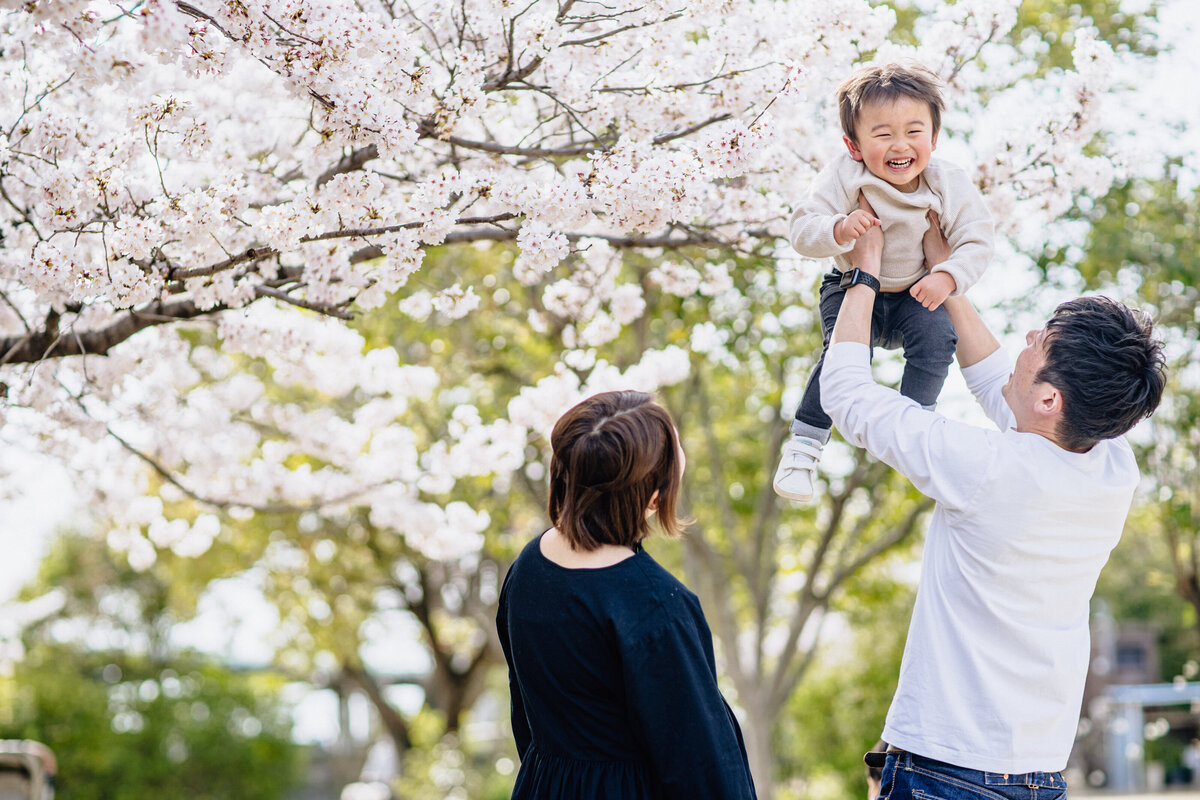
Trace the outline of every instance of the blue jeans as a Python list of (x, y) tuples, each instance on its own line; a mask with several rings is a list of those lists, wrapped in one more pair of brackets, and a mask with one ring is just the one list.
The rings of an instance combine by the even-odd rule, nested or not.
[(902, 751), (888, 752), (881, 779), (881, 791), (877, 800), (1019, 800), (1067, 800), (1067, 785), (1060, 772), (1035, 772), (1020, 774), (1008, 774), (985, 772), (963, 768)]
[[(872, 345), (892, 349), (903, 348), (905, 363), (900, 389), (901, 393), (927, 408), (933, 407), (945, 381), (955, 352), (957, 336), (944, 305), (932, 311), (927, 310), (906, 291), (878, 293), (872, 315)], [(833, 423), (821, 406), (819, 380), (825, 354), (845, 293), (839, 286), (841, 272), (832, 271), (825, 275), (820, 288), (820, 309), (823, 340), (822, 354), (812, 371), (791, 427), (792, 432), (824, 442), (828, 441)]]

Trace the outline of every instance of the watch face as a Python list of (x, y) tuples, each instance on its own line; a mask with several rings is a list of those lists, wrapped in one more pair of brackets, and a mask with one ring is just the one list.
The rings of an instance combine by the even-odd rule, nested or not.
[(843, 273), (839, 284), (840, 288), (847, 289), (853, 285), (862, 284), (866, 285), (878, 292), (878, 281), (868, 273), (864, 272), (857, 268)]

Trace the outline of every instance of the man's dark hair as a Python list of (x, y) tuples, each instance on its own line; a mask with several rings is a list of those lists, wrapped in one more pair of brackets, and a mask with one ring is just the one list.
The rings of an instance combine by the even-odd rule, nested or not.
[(1035, 378), (1053, 386), (1063, 394), (1063, 413), (1057, 431), (1061, 446), (1076, 452), (1085, 452), (1101, 440), (1121, 436), (1156, 409), (1161, 399), (1166, 379), (1166, 365), (1161, 342), (1154, 338), (1152, 323), (1148, 316), (1105, 297), (1080, 297), (1061, 304), (1046, 325), (1045, 362)]
[(837, 92), (841, 125), (846, 136), (853, 142), (858, 143), (856, 124), (863, 107), (869, 105), (889, 105), (904, 97), (928, 104), (932, 126), (931, 134), (936, 135), (940, 128), (941, 114), (945, 104), (941, 95), (939, 78), (927, 68), (914, 63), (907, 64), (894, 63), (880, 66), (870, 66), (858, 69), (843, 82)]
[(667, 536), (678, 535), (684, 523), (675, 515), (683, 469), (675, 426), (668, 413), (645, 392), (619, 391), (596, 394), (573, 407), (558, 420), (551, 435), (552, 451), (548, 518), (574, 549), (590, 551), (606, 543), (633, 547), (649, 534), (648, 509), (657, 490), (656, 519)]

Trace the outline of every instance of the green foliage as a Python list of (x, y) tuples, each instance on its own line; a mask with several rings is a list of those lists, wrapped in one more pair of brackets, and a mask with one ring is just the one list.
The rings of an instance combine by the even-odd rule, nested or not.
[(170, 627), (194, 613), (197, 597), (220, 564), (163, 553), (149, 570), (136, 572), (102, 540), (67, 532), (53, 540), (35, 581), (22, 594), (27, 599), (45, 595), (62, 600), (59, 608), (23, 632), (26, 655), (0, 683), (0, 738), (31, 738), (48, 744), (59, 760), (59, 796), (67, 800), (130, 800), (147, 797), (191, 797), (209, 800), (272, 800), (283, 797), (300, 779), (303, 751), (290, 741), (291, 721), (281, 695), (283, 679), (262, 674), (236, 673), (204, 656), (176, 651), (170, 644)]
[(1073, 31), (1083, 27), (1095, 27), (1101, 39), (1109, 43), (1117, 52), (1126, 51), (1147, 55), (1156, 53), (1154, 38), (1147, 28), (1157, 14), (1157, 3), (1153, 1), (1145, 12), (1136, 14), (1126, 12), (1120, 0), (1080, 0), (1067, 4), (1053, 0), (1024, 0), (1018, 11), (1018, 22), (1012, 34), (1014, 41), (1023, 42), (1035, 37), (1041, 44), (1037, 49), (1039, 62), (1043, 70), (1050, 68), (1068, 68), (1072, 65), (1071, 52), (1074, 42)]
[(397, 795), (408, 800), (506, 800), (511, 796), (514, 777), (519, 763), (514, 750), (509, 743), (498, 755), (496, 748), (487, 744), (462, 740), (451, 734), (414, 748), (406, 759), (404, 773), (398, 781)]
[(1150, 312), (1167, 347), (1169, 384), (1162, 404), (1151, 420), (1151, 439), (1139, 441), (1139, 458), (1154, 486), (1144, 505), (1132, 515), (1124, 538), (1103, 576), (1097, 593), (1110, 601), (1118, 618), (1142, 619), (1153, 623), (1161, 632), (1164, 679), (1181, 674), (1198, 655), (1196, 633), (1200, 596), (1195, 556), (1200, 549), (1200, 477), (1200, 388), (1194, 371), (1199, 355), (1195, 344), (1200, 334), (1200, 257), (1193, 242), (1200, 222), (1200, 191), (1182, 192), (1179, 187), (1179, 164), (1168, 164), (1160, 179), (1125, 181), (1098, 200), (1082, 198), (1072, 215), (1090, 226), (1084, 247), (1048, 248), (1038, 261), (1049, 278), (1067, 271), (1082, 276), (1086, 288), (1116, 294)]
[[(1043, 75), (1052, 69), (1071, 69), (1075, 30), (1082, 28), (1095, 28), (1099, 36), (1118, 52), (1128, 51), (1144, 55), (1154, 55), (1156, 51), (1155, 39), (1149, 28), (1157, 14), (1158, 3), (1152, 1), (1144, 12), (1132, 13), (1126, 11), (1121, 0), (1077, 0), (1068, 4), (1054, 0), (1024, 0), (1018, 9), (1017, 21), (1011, 32), (998, 40), (1020, 45), (1023, 51), (1033, 57), (1036, 74)], [(903, 44), (914, 44), (918, 41), (913, 31), (923, 16), (918, 4), (910, 0), (879, 0), (875, 5), (887, 5), (897, 13), (897, 23), (890, 38)]]
[(1180, 335), (1194, 341), (1200, 329), (1200, 322), (1195, 313), (1200, 294), (1200, 256), (1194, 244), (1195, 232), (1200, 226), (1200, 190), (1186, 195), (1179, 190), (1178, 165), (1168, 165), (1165, 174), (1157, 180), (1129, 180), (1115, 186), (1100, 200), (1081, 199), (1072, 216), (1089, 224), (1089, 234), (1084, 248), (1049, 248), (1040, 255), (1039, 264), (1049, 275), (1057, 268), (1066, 267), (1078, 271), (1089, 288), (1100, 288), (1120, 284), (1136, 288), (1138, 301), (1153, 310), (1158, 325), (1176, 329)]
[(1161, 533), (1159, 516), (1165, 507), (1161, 503), (1148, 503), (1140, 506), (1131, 514), (1121, 540), (1109, 560), (1098, 581), (1095, 598), (1106, 602), (1116, 620), (1135, 620), (1150, 624), (1157, 631), (1161, 669), (1160, 680), (1171, 681), (1177, 676), (1194, 677), (1195, 661), (1199, 652), (1196, 625), (1196, 610), (1178, 594), (1167, 543)]
[(163, 665), (117, 653), (83, 651), (63, 645), (37, 644), (10, 676), (0, 679), (0, 710), (0, 738), (26, 738), (42, 741), (53, 749), (59, 762), (58, 797), (67, 800), (142, 800), (148, 797), (187, 797), (199, 800), (280, 800), (298, 781), (302, 764), (300, 749), (290, 741), (290, 722), (279, 695), (279, 681), (252, 675), (240, 675), (195, 657), (181, 657)]
[(913, 599), (913, 589), (905, 583), (877, 580), (848, 589), (845, 616), (849, 631), (826, 645), (827, 652), (820, 667), (800, 685), (789, 701), (776, 735), (774, 746), (780, 770), (781, 800), (832, 800), (866, 796), (866, 780), (862, 754), (873, 748), (882, 733), (884, 718), (896, 685)]

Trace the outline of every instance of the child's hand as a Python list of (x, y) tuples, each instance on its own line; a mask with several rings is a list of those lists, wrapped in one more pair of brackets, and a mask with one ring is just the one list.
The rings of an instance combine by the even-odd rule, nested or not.
[(956, 288), (956, 281), (948, 272), (938, 271), (927, 275), (910, 288), (910, 294), (916, 299), (927, 309), (932, 311), (939, 307)]
[(834, 239), (840, 246), (856, 240), (872, 227), (881, 225), (880, 220), (870, 213), (862, 209), (857, 209), (834, 225)]

